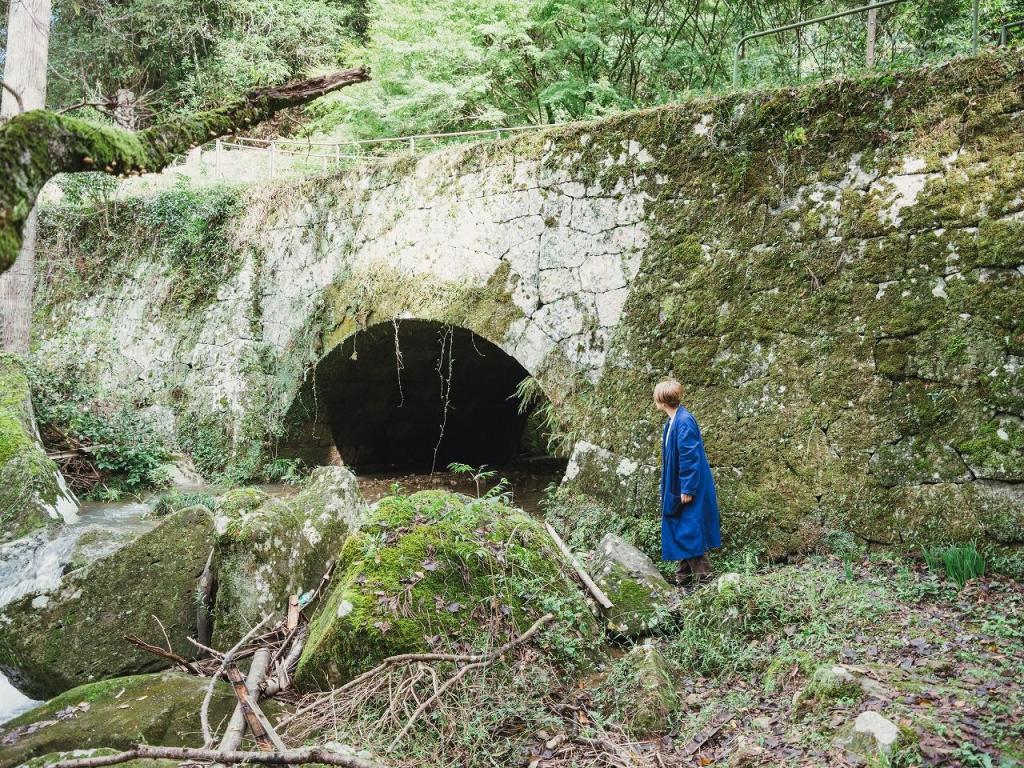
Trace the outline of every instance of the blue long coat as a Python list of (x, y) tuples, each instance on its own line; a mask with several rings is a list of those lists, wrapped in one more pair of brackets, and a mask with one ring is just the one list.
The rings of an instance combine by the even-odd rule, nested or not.
[[(721, 546), (719, 511), (713, 478), (698, 425), (692, 414), (680, 405), (671, 421), (665, 424), (662, 439), (661, 503), (662, 507), (662, 559), (668, 561), (700, 557), (710, 550)], [(693, 497), (692, 501), (683, 506), (680, 497), (684, 493)]]

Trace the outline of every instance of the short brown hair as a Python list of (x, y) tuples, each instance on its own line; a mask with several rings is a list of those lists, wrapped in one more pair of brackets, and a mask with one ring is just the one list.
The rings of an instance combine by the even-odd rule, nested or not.
[(672, 408), (677, 408), (680, 404), (682, 396), (682, 386), (679, 381), (673, 378), (669, 378), (659, 382), (655, 387), (654, 392), (654, 401), (659, 404)]

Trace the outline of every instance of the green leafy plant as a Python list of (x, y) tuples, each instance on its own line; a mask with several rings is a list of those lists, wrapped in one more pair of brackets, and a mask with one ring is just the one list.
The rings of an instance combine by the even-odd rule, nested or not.
[(967, 581), (984, 576), (986, 565), (984, 557), (978, 552), (975, 541), (965, 545), (952, 545), (945, 547), (924, 548), (923, 555), (926, 563), (931, 570), (938, 572), (942, 572), (961, 589), (966, 585)]
[(292, 485), (300, 483), (308, 471), (302, 458), (277, 458), (265, 464), (262, 471), (267, 482), (278, 482)]
[(166, 474), (160, 468), (171, 458), (159, 435), (132, 403), (115, 397), (107, 397), (82, 382), (87, 380), (77, 363), (68, 363), (54, 368), (34, 367), (30, 372), (36, 414), (43, 434), (55, 434), (89, 447), (89, 455), (94, 466), (101, 473), (101, 485), (91, 493), (110, 501), (105, 495), (113, 490), (135, 493), (144, 488), (158, 486), (166, 482)]
[[(483, 465), (476, 467), (463, 463), (457, 462), (453, 462), (448, 465), (449, 471), (458, 474), (465, 474), (469, 475), (476, 485), (477, 498), (483, 497), (481, 482), (489, 480), (496, 476), (497, 470), (486, 470), (487, 465)], [(503, 478), (501, 482), (506, 483), (509, 482)], [(487, 496), (490, 497), (490, 490)]]

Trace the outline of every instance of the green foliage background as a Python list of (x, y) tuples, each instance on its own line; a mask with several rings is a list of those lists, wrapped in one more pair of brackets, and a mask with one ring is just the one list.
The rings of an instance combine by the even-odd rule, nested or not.
[[(326, 133), (340, 137), (367, 138), (580, 119), (679, 100), (690, 92), (719, 89), (731, 83), (732, 54), (736, 43), (746, 33), (861, 5), (861, 0), (461, 0), (443, 3), (404, 0), (55, 0), (50, 49), (49, 101), (54, 108), (97, 99), (127, 87), (140, 98), (137, 113), (141, 126), (164, 115), (209, 107), (240, 91), (357, 63), (369, 64), (374, 82), (321, 99), (298, 117), (284, 118), (269, 130)], [(742, 69), (747, 83), (772, 84), (852, 71), (864, 66), (865, 21), (861, 15), (750, 43)], [(911, 1), (879, 11), (878, 65), (899, 67), (970, 51), (970, 0)], [(982, 0), (982, 43), (995, 42), (1001, 23), (1024, 18), (1024, 0)], [(7, 1), (0, 3), (0, 18), (6, 18)]]

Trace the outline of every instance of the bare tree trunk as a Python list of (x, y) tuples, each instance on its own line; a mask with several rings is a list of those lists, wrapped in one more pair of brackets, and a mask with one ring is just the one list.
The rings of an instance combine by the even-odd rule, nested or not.
[[(12, 0), (9, 7), (7, 47), (3, 80), (21, 99), (20, 105), (12, 93), (4, 90), (0, 102), (0, 120), (8, 118), (23, 110), (43, 109), (45, 105), (48, 47), (51, 12), (51, 0)], [(27, 353), (29, 348), (36, 244), (36, 212), (34, 207), (26, 222), (20, 252), (12, 268), (0, 275), (0, 349), (17, 353)]]

